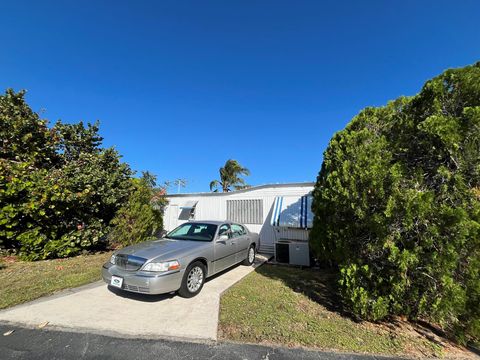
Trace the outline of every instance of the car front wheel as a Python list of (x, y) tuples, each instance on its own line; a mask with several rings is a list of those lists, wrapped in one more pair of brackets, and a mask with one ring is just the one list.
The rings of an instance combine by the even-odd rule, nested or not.
[(252, 244), (249, 248), (248, 250), (247, 257), (243, 262), (243, 265), (250, 266), (254, 263), (256, 253), (255, 248), (256, 247)]
[(197, 261), (189, 265), (185, 272), (182, 282), (181, 286), (178, 292), (180, 296), (186, 298), (190, 298), (196, 296), (201, 290), (204, 284), (206, 275), (206, 270), (205, 265), (201, 262)]

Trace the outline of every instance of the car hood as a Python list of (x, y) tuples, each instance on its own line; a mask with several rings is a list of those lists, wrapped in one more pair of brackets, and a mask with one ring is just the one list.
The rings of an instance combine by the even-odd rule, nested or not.
[(160, 257), (164, 260), (168, 260), (173, 259), (173, 257), (177, 258), (194, 250), (206, 246), (207, 242), (197, 241), (162, 239), (144, 242), (124, 248), (118, 251), (117, 254), (133, 255), (150, 260)]

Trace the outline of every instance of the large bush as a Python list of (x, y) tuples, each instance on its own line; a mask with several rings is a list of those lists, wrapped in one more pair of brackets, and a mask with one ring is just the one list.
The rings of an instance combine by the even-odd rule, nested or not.
[(156, 181), (155, 177), (147, 172), (139, 179), (132, 179), (134, 188), (127, 202), (121, 207), (112, 221), (113, 228), (108, 237), (110, 242), (123, 245), (130, 245), (155, 238), (163, 227), (163, 208), (166, 203), (163, 194), (163, 189), (155, 189)]
[(426, 83), (418, 95), (408, 98), (402, 97), (380, 108), (366, 108), (349, 123), (345, 129), (334, 135), (324, 155), (324, 160), (315, 186), (313, 208), (315, 215), (311, 238), (312, 247), (320, 259), (339, 268), (341, 289), (344, 302), (354, 314), (363, 319), (378, 320), (390, 315), (405, 315), (412, 319), (419, 318), (439, 324), (462, 341), (480, 338), (480, 63), (460, 69), (449, 70)]
[(0, 96), (0, 247), (17, 249), (24, 258), (32, 260), (69, 256), (99, 246), (107, 233), (109, 224), (116, 212), (125, 202), (133, 189), (130, 178), (132, 173), (128, 165), (121, 162), (119, 154), (113, 149), (102, 148), (97, 124), (65, 124), (58, 122), (50, 129), (46, 120), (40, 119), (39, 115), (31, 110), (24, 100), (24, 92), (16, 93), (8, 89), (5, 95)]

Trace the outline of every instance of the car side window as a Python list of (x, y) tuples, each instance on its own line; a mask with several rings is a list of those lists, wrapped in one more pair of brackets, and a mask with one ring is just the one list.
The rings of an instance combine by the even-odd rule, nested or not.
[(243, 235), (246, 234), (244, 227), (238, 224), (233, 224), (231, 225), (232, 237), (238, 237)]
[(193, 234), (191, 234), (200, 238), (205, 238), (209, 240), (212, 240), (214, 236), (215, 232), (215, 227), (211, 225), (205, 224), (201, 224), (199, 225), (195, 225), (191, 228), (193, 228)]
[(228, 238), (231, 238), (232, 236), (231, 229), (229, 224), (222, 224), (219, 229), (218, 236), (224, 235), (224, 234), (228, 235)]

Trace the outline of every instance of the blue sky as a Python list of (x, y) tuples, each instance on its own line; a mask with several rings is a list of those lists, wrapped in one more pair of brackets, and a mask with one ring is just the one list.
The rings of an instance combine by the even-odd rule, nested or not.
[(463, 66), (480, 60), (479, 1), (244, 1), (0, 1), (0, 88), (26, 89), (28, 103), (52, 122), (58, 119), (68, 122), (100, 120), (105, 146), (115, 146), (134, 170), (150, 170), (162, 181), (184, 178), (190, 183), (183, 191), (208, 191), (208, 182), (218, 177), (218, 168), (231, 157), (251, 170), (250, 184), (314, 181), (322, 163), (322, 154), (334, 132), (342, 129), (350, 119), (364, 107), (381, 105), (398, 96), (415, 94), (426, 80), (448, 68)]

